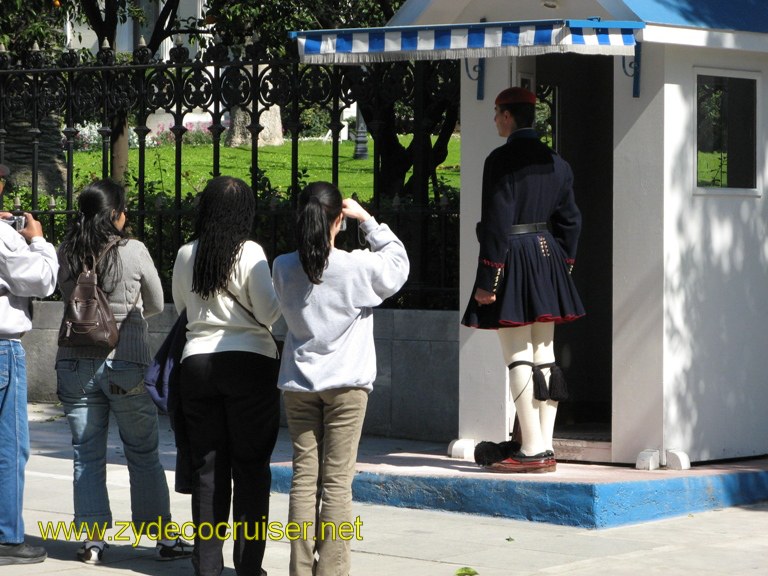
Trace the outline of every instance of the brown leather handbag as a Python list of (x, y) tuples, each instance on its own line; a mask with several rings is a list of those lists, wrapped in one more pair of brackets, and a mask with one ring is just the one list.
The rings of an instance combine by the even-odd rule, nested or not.
[(84, 261), (82, 270), (77, 279), (76, 284), (66, 304), (59, 332), (58, 342), (59, 346), (70, 347), (98, 347), (112, 349), (117, 345), (119, 334), (116, 320), (111, 310), (107, 296), (98, 285), (96, 269), (99, 262), (107, 252), (121, 238), (115, 238), (108, 243), (98, 259), (94, 259), (92, 269), (88, 268)]

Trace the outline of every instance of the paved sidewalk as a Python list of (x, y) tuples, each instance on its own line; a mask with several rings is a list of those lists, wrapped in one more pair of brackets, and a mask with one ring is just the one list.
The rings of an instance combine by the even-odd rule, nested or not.
[[(768, 573), (768, 502), (686, 515), (670, 519), (597, 530), (451, 512), (409, 509), (355, 502), (354, 510), (361, 520), (362, 541), (352, 541), (352, 574), (358, 576), (454, 576), (461, 567), (471, 567), (481, 576), (503, 576), (546, 574), (592, 575), (752, 575)], [(30, 543), (42, 544), (37, 522), (68, 522), (72, 519), (71, 480), (72, 467), (69, 428), (54, 406), (30, 405), (32, 454), (27, 470), (25, 517)], [(154, 560), (152, 543), (145, 539), (135, 549), (128, 543), (114, 543), (105, 553), (105, 564), (87, 567), (74, 559), (78, 542), (46, 541), (49, 559), (38, 565), (0, 567), (1, 576), (48, 574), (103, 575), (125, 571), (149, 575), (192, 575), (190, 561), (160, 562)], [(130, 520), (128, 477), (117, 435), (113, 429), (110, 445), (108, 480), (113, 513), (116, 520)], [(268, 542), (264, 567), (271, 576), (287, 575), (289, 545), (286, 540)], [(163, 460), (172, 487), (174, 458), (172, 437), (163, 418), (162, 435)], [(189, 497), (171, 492), (172, 508), (176, 522), (190, 521)], [(287, 521), (287, 494), (273, 493), (271, 521)], [(225, 550), (226, 576), (234, 576), (230, 543)], [(282, 460), (287, 449), (287, 438), (282, 433), (275, 460)], [(384, 440), (370, 439), (373, 444)]]

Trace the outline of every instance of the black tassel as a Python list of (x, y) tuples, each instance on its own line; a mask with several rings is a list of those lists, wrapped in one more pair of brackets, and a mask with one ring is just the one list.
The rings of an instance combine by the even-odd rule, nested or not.
[(545, 377), (540, 367), (535, 367), (533, 372), (534, 392), (534, 399), (541, 401), (547, 401), (550, 397)]
[(476, 463), (482, 466), (486, 466), (503, 460), (508, 456), (505, 456), (500, 444), (488, 441), (482, 441), (476, 445), (474, 451), (474, 458)]
[(550, 369), (549, 396), (552, 401), (562, 401), (567, 400), (569, 395), (568, 393), (567, 384), (561, 369), (554, 364)]
[(521, 443), (514, 440), (502, 442), (498, 445), (501, 451), (504, 459), (511, 457), (514, 454), (518, 452), (521, 448)]
[(475, 462), (482, 466), (487, 466), (499, 462), (511, 456), (520, 450), (521, 444), (512, 440), (498, 443), (487, 441), (482, 441), (475, 446), (474, 455)]

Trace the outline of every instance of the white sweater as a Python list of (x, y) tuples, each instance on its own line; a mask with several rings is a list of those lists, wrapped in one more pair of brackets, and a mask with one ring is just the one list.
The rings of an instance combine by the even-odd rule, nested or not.
[(278, 256), (273, 265), (274, 284), (288, 329), (278, 382), (279, 389), (294, 392), (315, 392), (344, 387), (356, 387), (371, 391), (376, 375), (376, 358), (373, 334), (373, 308), (398, 291), (406, 281), (409, 273), (409, 261), (403, 244), (388, 227), (371, 218), (360, 225), (372, 249), (348, 251), (332, 249), (320, 285), (314, 285), (308, 280), (296, 252)]
[(32, 325), (29, 309), (30, 297), (47, 297), (55, 290), (58, 265), (55, 248), (41, 237), (36, 237), (29, 243), (10, 225), (0, 222), (0, 339), (20, 338), (20, 335), (30, 330)]
[[(227, 351), (249, 351), (272, 357), (276, 357), (276, 347), (269, 332), (254, 322), (253, 318), (225, 292), (204, 300), (197, 294), (192, 292), (193, 265), (197, 247), (197, 240), (180, 247), (174, 266), (172, 284), (173, 299), (177, 312), (187, 309), (188, 323), (187, 341), (181, 359), (196, 354), (205, 354)], [(280, 316), (280, 310), (273, 286), (268, 263), (264, 252), (260, 245), (252, 241), (245, 241), (234, 265), (228, 288), (243, 306), (250, 310), (261, 323), (270, 327)]]

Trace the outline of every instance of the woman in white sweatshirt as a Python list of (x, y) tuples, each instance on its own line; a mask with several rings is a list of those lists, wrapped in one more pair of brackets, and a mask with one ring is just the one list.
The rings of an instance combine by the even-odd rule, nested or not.
[[(172, 290), (175, 309), (187, 311), (187, 340), (182, 355), (179, 396), (191, 463), (196, 473), (192, 493), (192, 515), (198, 530), (192, 558), (196, 576), (219, 576), (223, 568), (222, 551), (225, 537), (231, 536), (234, 541), (234, 567), (239, 576), (259, 576), (266, 543), (259, 529), (268, 517), (271, 479), (270, 460), (279, 428), (279, 393), (275, 386), (278, 366), (276, 345), (268, 328), (280, 315), (267, 260), (260, 245), (250, 239), (257, 206), (252, 189), (243, 180), (222, 175), (209, 181), (200, 196), (193, 240), (179, 249), (173, 271)], [(209, 526), (225, 525), (230, 519), (230, 504), (235, 525), (229, 535), (218, 531), (211, 537)]]
[[(339, 529), (346, 531), (353, 526), (351, 486), (368, 396), (376, 376), (372, 308), (397, 292), (408, 278), (409, 262), (403, 244), (385, 224), (380, 224), (354, 200), (344, 199), (335, 185), (325, 182), (313, 182), (300, 194), (297, 224), (298, 250), (278, 257), (273, 264), (274, 285), (288, 329), (278, 383), (282, 391), (293, 448), (293, 472), (288, 519), (302, 527), (302, 537), (291, 542), (290, 576), (338, 576), (350, 573), (350, 541), (339, 538)], [(333, 247), (345, 217), (357, 219), (371, 249), (348, 252)], [(315, 567), (315, 551), (319, 554)]]

